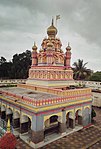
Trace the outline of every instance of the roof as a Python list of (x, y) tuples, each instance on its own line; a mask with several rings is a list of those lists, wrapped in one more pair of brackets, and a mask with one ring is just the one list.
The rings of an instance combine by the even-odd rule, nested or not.
[(58, 97), (60, 96), (49, 93), (42, 92), (30, 90), (31, 89), (26, 89), (18, 87), (10, 87), (6, 88), (2, 88), (1, 90), (9, 92), (13, 94), (19, 95), (25, 97), (30, 97), (28, 98), (39, 100), (53, 98)]

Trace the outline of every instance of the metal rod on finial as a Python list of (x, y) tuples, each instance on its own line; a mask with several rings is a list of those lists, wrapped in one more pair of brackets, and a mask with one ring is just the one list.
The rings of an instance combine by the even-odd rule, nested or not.
[(34, 40), (34, 42), (34, 47), (36, 44)]
[(52, 15), (52, 27), (54, 24), (54, 19)]

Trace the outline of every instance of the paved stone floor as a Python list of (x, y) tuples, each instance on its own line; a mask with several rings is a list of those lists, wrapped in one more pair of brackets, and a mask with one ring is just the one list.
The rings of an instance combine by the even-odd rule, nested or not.
[(21, 139), (17, 139), (17, 142), (16, 149), (33, 149), (31, 147), (22, 140)]
[[(101, 149), (101, 109), (99, 108), (94, 108), (97, 114), (97, 115), (93, 124), (93, 125), (88, 128), (83, 129), (77, 132), (75, 132), (69, 135), (55, 141), (45, 146), (40, 148), (41, 149)], [(27, 145), (27, 144), (20, 140), (18, 140), (16, 148), (19, 149), (30, 149), (32, 148)]]

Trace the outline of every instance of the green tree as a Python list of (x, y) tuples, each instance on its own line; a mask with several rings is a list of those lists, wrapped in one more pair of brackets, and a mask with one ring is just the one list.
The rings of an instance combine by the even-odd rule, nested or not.
[(74, 76), (73, 76), (75, 80), (87, 80), (91, 75), (92, 71), (91, 70), (86, 68), (85, 65), (86, 67), (87, 63), (83, 63), (83, 60), (78, 59), (78, 61), (76, 62), (74, 62), (73, 67), (74, 65), (73, 70), (74, 72)]
[(31, 52), (28, 50), (26, 50), (26, 51), (20, 54), (15, 54), (13, 57), (12, 62), (7, 62), (5, 58), (3, 57), (1, 57), (0, 62), (0, 78), (5, 79), (23, 79), (28, 77), (28, 71), (30, 67), (31, 63)]
[(13, 64), (11, 70), (11, 74), (10, 78), (12, 78), (21, 79), (19, 78), (23, 79), (28, 77), (28, 71), (30, 67), (31, 63), (31, 52), (28, 50), (26, 50), (26, 51), (20, 54), (16, 54), (14, 55), (12, 60)]
[(5, 78), (9, 78), (10, 70), (11, 72), (12, 62), (7, 62), (5, 58), (3, 57), (1, 57), (0, 60), (0, 78), (4, 79)]
[(6, 62), (6, 59), (3, 57), (1, 57), (0, 60), (0, 65), (1, 65)]
[(97, 81), (101, 82), (101, 71), (96, 71), (98, 72), (93, 73), (89, 80), (92, 81)]

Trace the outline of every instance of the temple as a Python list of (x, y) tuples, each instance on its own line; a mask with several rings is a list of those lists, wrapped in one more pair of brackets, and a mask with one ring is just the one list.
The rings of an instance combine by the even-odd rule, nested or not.
[(27, 83), (28, 84), (38, 85), (42, 86), (53, 87), (58, 87), (56, 88), (64, 87), (69, 85), (73, 85), (74, 84), (73, 77), (73, 72), (70, 65), (71, 57), (71, 48), (68, 42), (68, 46), (66, 48), (66, 52), (64, 53), (62, 49), (61, 50), (62, 44), (60, 39), (56, 37), (57, 31), (56, 27), (54, 27), (53, 23), (53, 19), (51, 25), (47, 30), (48, 37), (43, 39), (42, 44), (41, 43), (42, 48), (40, 50), (38, 54), (37, 47), (34, 42), (34, 46), (32, 48), (32, 65), (30, 70), (29, 71), (29, 77)]
[(48, 34), (47, 38), (44, 38), (41, 45), (43, 47), (39, 51), (35, 43), (32, 48), (32, 64), (29, 70), (29, 76), (25, 84), (20, 84), (16, 87), (2, 88), (0, 91), (0, 103), (1, 109), (0, 111), (1, 119), (7, 121), (10, 117), (10, 121), (14, 129), (19, 132), (19, 136), (23, 138), (23, 136), (27, 134), (29, 141), (27, 139), (27, 143), (37, 148), (43, 145), (48, 141), (52, 141), (52, 137), (48, 137), (55, 133), (55, 139), (69, 134), (71, 132), (77, 131), (79, 127), (81, 129), (90, 125), (91, 123), (91, 107), (92, 103), (91, 94), (91, 89), (78, 86), (74, 83), (73, 77), (73, 73), (70, 62), (71, 62), (71, 48), (68, 42), (67, 46), (64, 53), (62, 49), (62, 44), (60, 39), (56, 36), (58, 31), (54, 25), (53, 18), (51, 25), (47, 30), (47, 34)]

